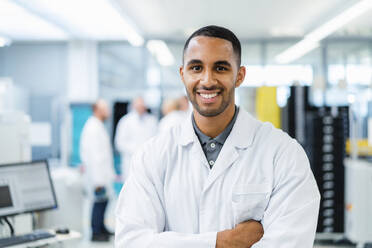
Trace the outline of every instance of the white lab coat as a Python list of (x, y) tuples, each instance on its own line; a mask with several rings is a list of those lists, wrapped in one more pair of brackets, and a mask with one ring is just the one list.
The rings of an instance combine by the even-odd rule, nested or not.
[(122, 117), (118, 123), (115, 138), (115, 145), (118, 151), (120, 152), (122, 161), (121, 167), (122, 173), (124, 179), (126, 178), (129, 172), (131, 158), (134, 152), (146, 141), (155, 135), (157, 131), (157, 119), (153, 115), (145, 113), (141, 117), (137, 112), (133, 111)]
[(259, 122), (241, 108), (234, 126), (221, 151), (212, 169), (210, 169), (197, 137), (189, 120), (182, 126), (177, 127), (150, 140), (133, 157), (131, 174), (120, 195), (116, 211), (117, 220), (115, 248), (215, 248), (217, 232), (235, 227), (239, 223), (250, 219), (261, 220), (265, 233), (262, 239), (252, 247), (257, 248), (312, 248), (316, 229), (320, 198), (319, 192), (307, 158), (302, 148), (296, 141), (280, 130), (274, 128), (271, 124)]
[(159, 132), (163, 132), (168, 130), (173, 127), (181, 124), (189, 117), (190, 113), (185, 111), (172, 111), (161, 119), (159, 123)]
[(113, 182), (115, 174), (113, 164), (113, 157), (112, 149), (109, 136), (104, 126), (103, 122), (94, 116), (91, 116), (87, 121), (84, 126), (81, 136), (80, 145), (80, 154), (82, 161), (83, 165), (85, 166), (89, 184), (93, 188), (101, 186), (105, 186), (109, 189)]

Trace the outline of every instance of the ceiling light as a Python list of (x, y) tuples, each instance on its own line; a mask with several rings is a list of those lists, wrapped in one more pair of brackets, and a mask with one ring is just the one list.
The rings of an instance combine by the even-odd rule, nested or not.
[(0, 33), (14, 40), (40, 40), (38, 39), (47, 40), (63, 40), (68, 37), (66, 33), (62, 30), (50, 23), (41, 18), (40, 17), (29, 12), (22, 7), (16, 4), (15, 2), (6, 0), (0, 0)]
[(284, 64), (289, 63), (301, 57), (310, 51), (318, 47), (319, 43), (318, 42), (314, 42), (304, 39), (303, 40), (297, 43), (286, 50), (280, 54), (275, 57), (276, 61), (280, 64)]
[(150, 52), (155, 56), (160, 64), (164, 66), (169, 66), (174, 64), (174, 58), (168, 47), (164, 41), (160, 40), (149, 40), (147, 43), (147, 47)]
[(357, 3), (337, 16), (319, 27), (307, 35), (306, 34), (305, 38), (298, 43), (276, 56), (277, 63), (289, 63), (301, 57), (318, 46), (319, 41), (323, 39), (336, 31), (347, 24), (354, 19), (360, 16), (369, 10), (372, 6), (372, 0), (362, 0)]
[(115, 1), (107, 0), (78, 0), (80, 1), (72, 0), (31, 0), (14, 0), (27, 9), (40, 15), (61, 27), (78, 38), (102, 40), (128, 40), (133, 46), (142, 46), (144, 42), (143, 36), (139, 35), (135, 28), (119, 9), (121, 8), (115, 5)]

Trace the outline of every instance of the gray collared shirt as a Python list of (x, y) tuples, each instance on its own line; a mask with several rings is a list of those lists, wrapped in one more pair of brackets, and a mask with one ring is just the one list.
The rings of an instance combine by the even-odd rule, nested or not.
[(201, 131), (197, 126), (194, 119), (194, 117), (192, 114), (192, 122), (194, 130), (199, 140), (202, 147), (204, 153), (210, 166), (211, 169), (215, 163), (220, 152), (236, 121), (239, 110), (239, 108), (235, 106), (235, 112), (233, 118), (223, 132), (218, 135), (217, 137), (213, 138), (210, 137), (201, 132)]

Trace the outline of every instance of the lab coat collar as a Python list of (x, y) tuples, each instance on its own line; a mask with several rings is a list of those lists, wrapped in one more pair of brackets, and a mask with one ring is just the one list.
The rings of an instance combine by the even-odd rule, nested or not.
[(100, 126), (104, 126), (104, 122), (96, 117), (97, 116), (92, 115), (91, 118), (96, 124)]
[[(252, 145), (256, 132), (260, 125), (260, 122), (255, 119), (247, 112), (241, 108), (240, 108), (237, 119), (231, 132), (228, 138), (231, 142), (231, 144), (238, 148), (246, 148)], [(185, 146), (193, 142), (198, 141), (197, 137), (193, 128), (192, 122), (191, 115), (190, 115), (187, 121), (182, 125), (181, 132), (181, 136), (179, 140), (179, 144)]]
[(131, 114), (138, 120), (142, 120), (148, 116), (148, 112), (147, 114), (146, 112), (141, 115), (136, 111), (135, 110), (131, 110), (130, 113)]
[(185, 146), (193, 142), (194, 142), (196, 135), (193, 128), (192, 121), (192, 114), (190, 114), (187, 118), (185, 122), (181, 125), (181, 136), (179, 140), (179, 144)]

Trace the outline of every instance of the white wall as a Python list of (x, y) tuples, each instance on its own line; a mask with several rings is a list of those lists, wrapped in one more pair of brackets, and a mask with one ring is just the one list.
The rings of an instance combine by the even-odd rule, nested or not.
[(9, 77), (13, 79), (14, 84), (28, 89), (31, 95), (57, 95), (64, 94), (66, 90), (67, 72), (67, 43), (61, 42), (57, 43), (16, 43), (8, 47), (4, 47), (0, 48), (0, 77)]
[(59, 134), (62, 115), (58, 107), (66, 96), (68, 63), (68, 48), (67, 43), (63, 42), (47, 43), (41, 42), (39, 43), (33, 42), (31, 43), (15, 43), (8, 47), (4, 47), (0, 48), (0, 77), (8, 77), (12, 79), (14, 86), (24, 89), (29, 94), (28, 107), (28, 112), (33, 122), (49, 122), (52, 126), (52, 147), (33, 147), (33, 158), (54, 157), (59, 155), (60, 136)]
[(97, 52), (97, 46), (96, 42), (90, 41), (70, 41), (68, 47), (68, 72), (67, 95), (69, 101), (76, 102), (86, 101), (87, 102), (94, 102), (98, 97), (98, 75)]

